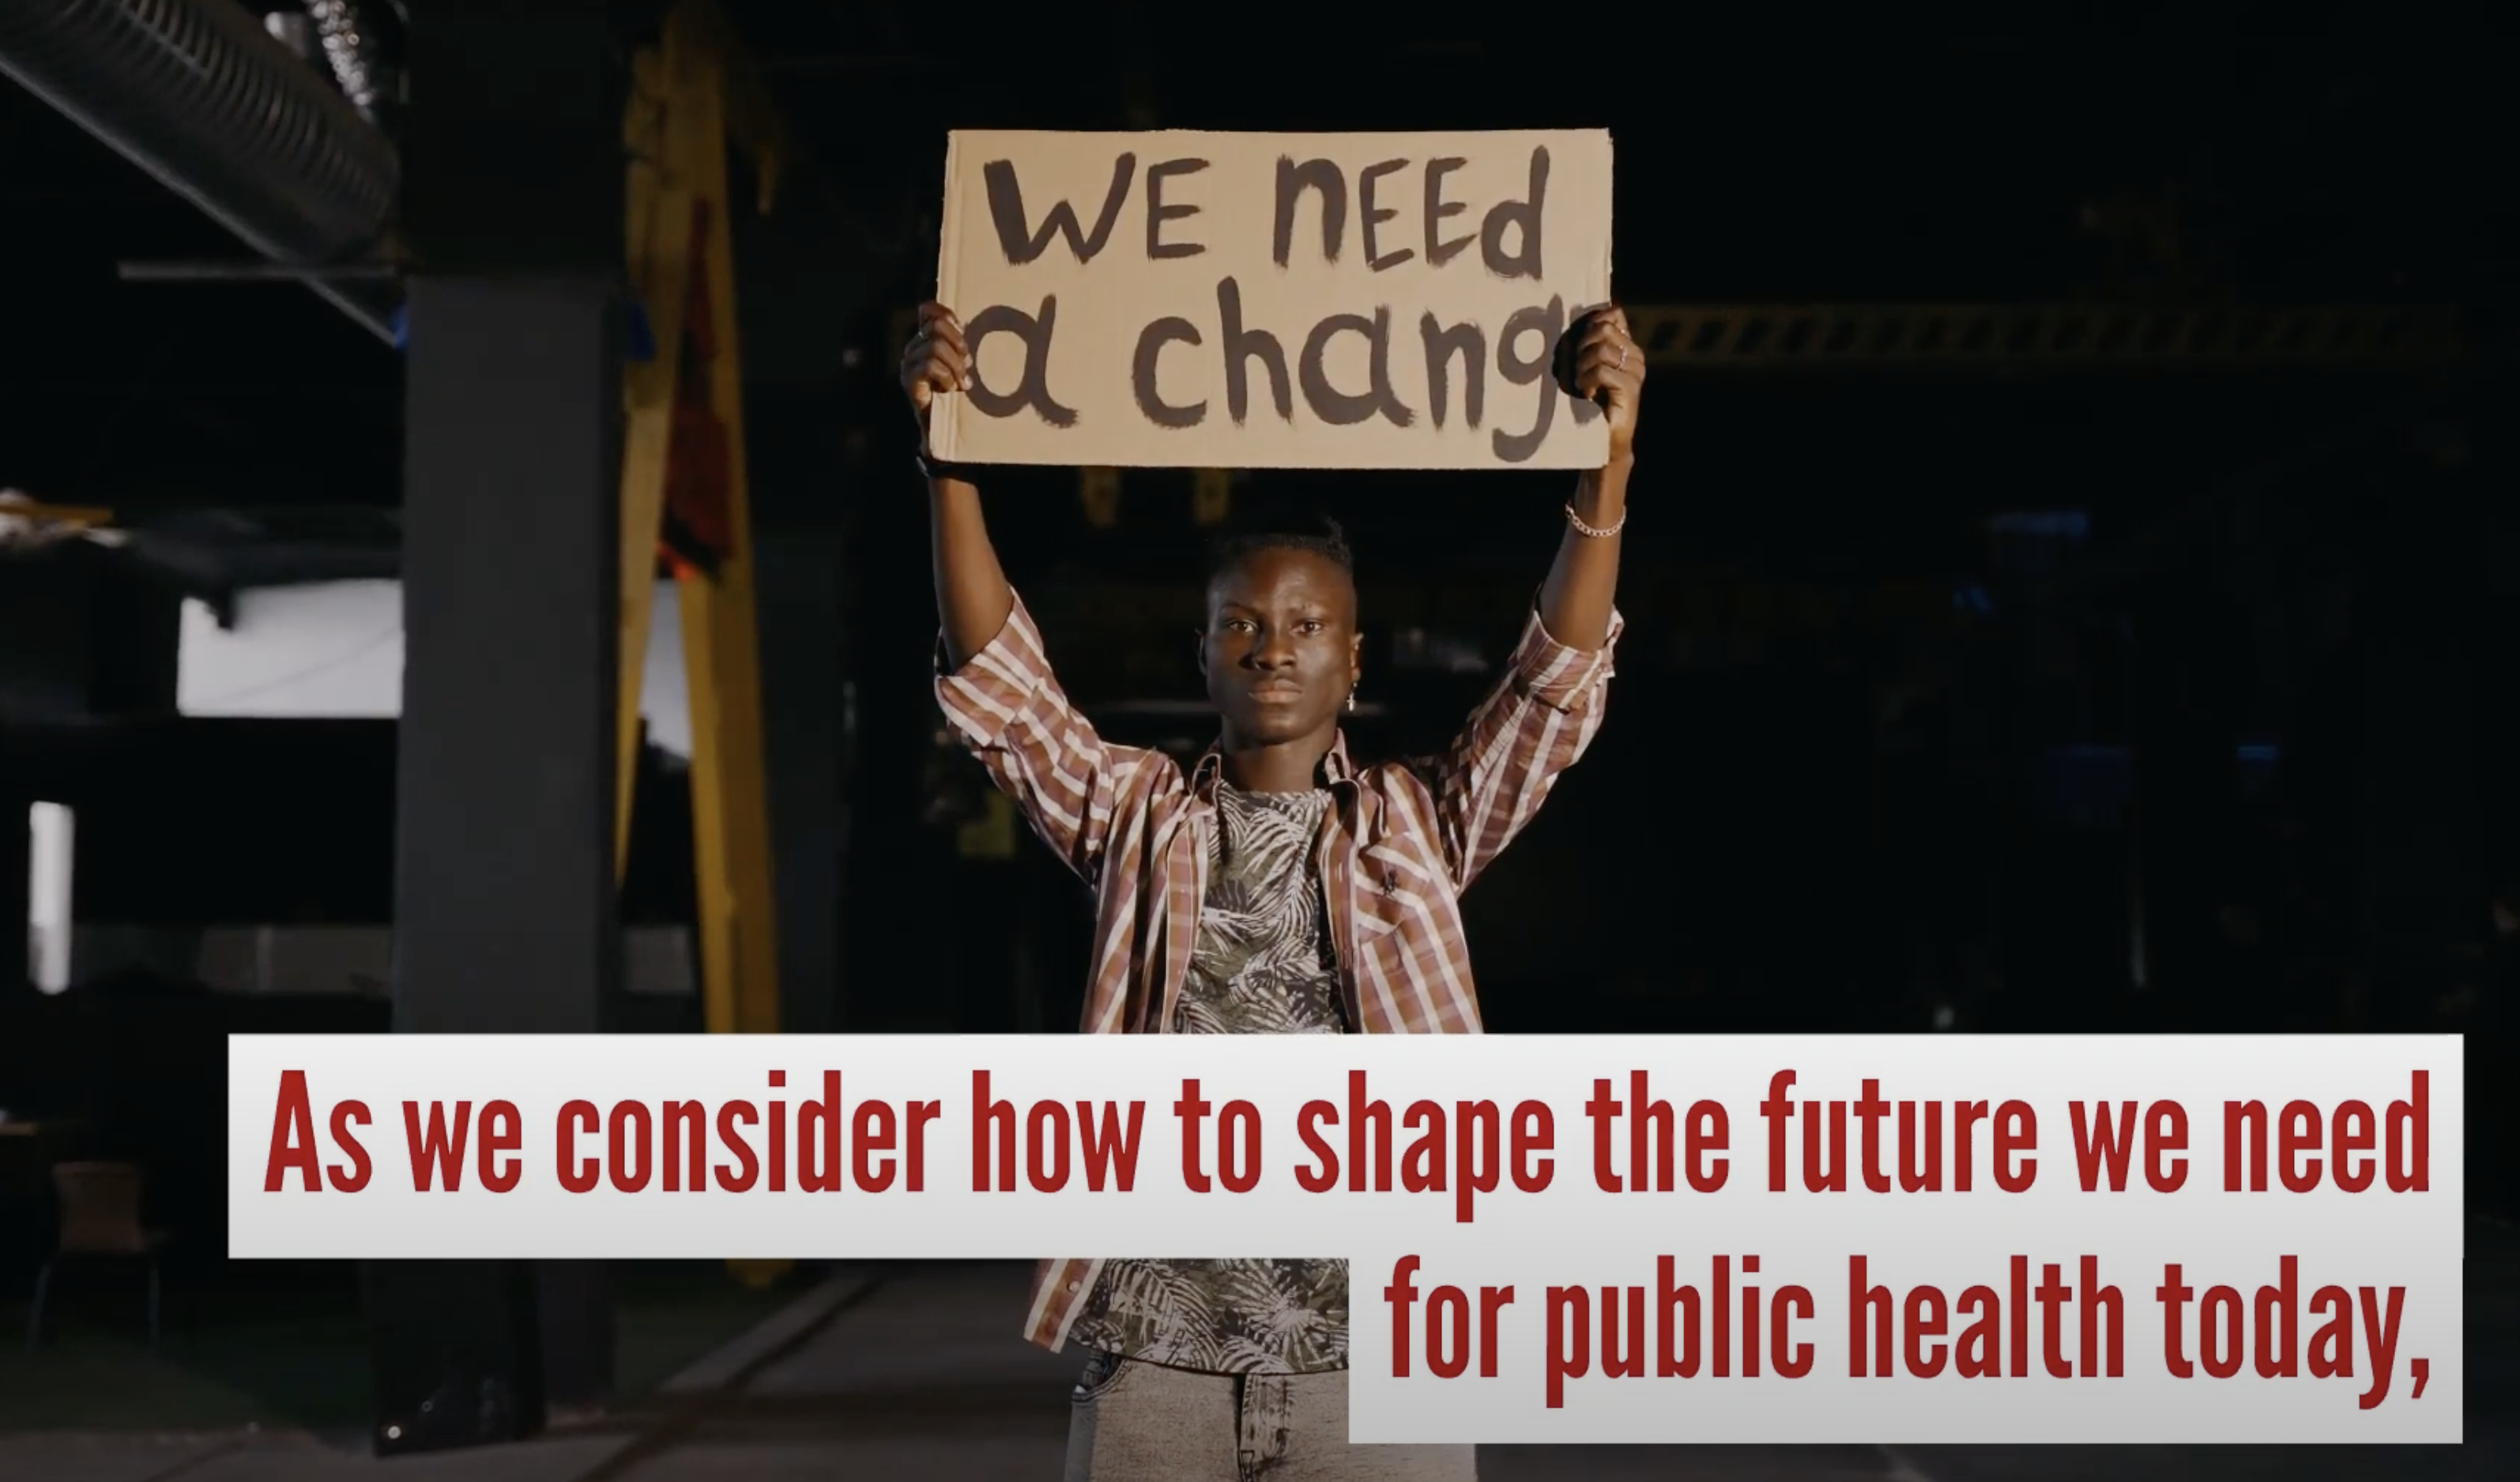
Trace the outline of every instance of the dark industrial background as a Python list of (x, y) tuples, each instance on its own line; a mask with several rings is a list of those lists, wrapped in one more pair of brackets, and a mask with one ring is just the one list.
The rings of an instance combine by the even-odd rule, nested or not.
[[(1617, 141), (1617, 296), (1634, 306), (1821, 306), (1864, 334), (1926, 304), (1998, 308), (2019, 343), (1862, 357), (1815, 339), (1730, 358), (1665, 343), (1646, 395), (1620, 598), (1629, 624), (1599, 741), (1467, 903), (1483, 1000), (1497, 1032), (2465, 1032), (2474, 1086), (2508, 1078), (2520, 890), (2520, 501), (2512, 497), (2513, 208), (2492, 139), (2514, 135), (2509, 52), (2483, 14), (2360, 5), (1872, 7), (1823, 18), (1736, 8), (1593, 7), (1563, 14), (1362, 6), (1260, 26), (1143, 4), (997, 11), (727, 0), (789, 143), (774, 209), (736, 220), (785, 1026), (797, 1031), (1070, 1031), (1084, 987), (1085, 895), (1043, 850), (974, 847), (986, 781), (939, 741), (922, 495), (894, 372), (900, 312), (931, 292), (945, 130), (962, 127), (1329, 130), (1607, 126)], [(136, 282), (120, 266), (251, 262), (236, 238), (24, 88), (0, 84), (0, 487), (112, 512), (130, 542), (0, 554), (0, 886), (30, 800), (75, 807), (79, 919), (186, 931), (232, 923), (393, 923), (419, 859), (462, 870), (456, 846), (407, 836), (423, 821), (528, 796), (463, 739), (503, 712), (441, 658), (396, 722), (186, 720), (173, 713), (177, 603), (279, 584), (402, 574), (412, 628), (472, 645), (595, 610), (569, 558), (611, 559), (598, 522), (559, 531), (461, 473), (461, 388), (428, 390), (423, 361), (298, 284), (217, 274)], [(618, 222), (618, 112), (603, 81), (653, 19), (635, 4), (366, 6), (411, 99), (382, 123), (401, 140), (405, 224), (461, 289), (588, 266)], [(1257, 473), (1233, 480), (1232, 512), (1328, 510), (1355, 542), (1367, 627), (1365, 749), (1437, 742), (1489, 683), (1558, 538), (1561, 478)], [(457, 1006), (466, 986), (265, 1001), (130, 973), (0, 1007), (0, 1105), (78, 1114), (140, 1160), (208, 1283), (220, 1275), (223, 1033), (389, 1026), (422, 993)], [(1122, 741), (1198, 745), (1192, 474), (1132, 471), (1089, 492), (1074, 471), (1019, 471), (986, 485), (992, 527), (1072, 694)], [(680, 774), (647, 756), (624, 920), (689, 921), (694, 864)], [(2143, 312), (2197, 339), (2113, 359), (2050, 333), (2075, 315)], [(2512, 1212), (2508, 1117), (2471, 1120), (2471, 1211)], [(542, 1024), (697, 1030), (698, 1002), (607, 1003)], [(2228, 338), (2229, 325), (2272, 308), (2313, 327), (2292, 345)], [(399, 948), (461, 964), (464, 923)], [(565, 727), (570, 696), (543, 695), (513, 723)], [(522, 437), (564, 397), (477, 435)]]

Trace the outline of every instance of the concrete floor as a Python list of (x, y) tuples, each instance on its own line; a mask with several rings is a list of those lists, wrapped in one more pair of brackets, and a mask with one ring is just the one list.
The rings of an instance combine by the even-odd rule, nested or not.
[[(272, 1431), (162, 1436), (34, 1431), (0, 1437), (0, 1482), (684, 1482), (734, 1476), (764, 1481), (875, 1477), (911, 1482), (1053, 1482), (1060, 1475), (1074, 1357), (1044, 1354), (1014, 1336), (1026, 1272), (1012, 1266), (913, 1267), (841, 1273), (625, 1411), (574, 1424), (531, 1444), (380, 1462), (358, 1452), (354, 1438)], [(2520, 1246), (2506, 1231), (2472, 1248), (2468, 1320), (2469, 1398), (2466, 1446), (2389, 1452), (2328, 1448), (1868, 1448), (1864, 1447), (1496, 1448), (1481, 1455), (1486, 1482), (2118, 1482), (2143, 1475), (2169, 1482), (2385, 1477), (2412, 1482), (2520, 1476)]]

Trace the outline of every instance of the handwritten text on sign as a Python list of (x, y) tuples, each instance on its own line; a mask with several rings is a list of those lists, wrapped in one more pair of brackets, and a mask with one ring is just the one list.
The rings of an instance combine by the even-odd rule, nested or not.
[(236, 1037), (230, 1040), (230, 1255), (242, 1258), (903, 1258), (1342, 1257), (1348, 1261), (1353, 1435), (1372, 1441), (2457, 1441), (2461, 1421), (2461, 1052), (2457, 1039), (1693, 1039), (1504, 1036)]
[(1608, 446), (1598, 410), (1562, 390), (1552, 362), (1560, 337), (1578, 315), (1609, 300), (1611, 149), (1605, 132), (1569, 131), (1378, 135), (958, 132), (950, 137), (938, 297), (964, 318), (977, 363), (972, 391), (944, 398), (930, 433), (939, 457), (969, 462), (1124, 467), (1598, 468)]

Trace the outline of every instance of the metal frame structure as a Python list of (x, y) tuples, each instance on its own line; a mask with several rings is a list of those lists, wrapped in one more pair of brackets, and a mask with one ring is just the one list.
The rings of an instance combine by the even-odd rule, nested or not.
[(697, 525), (705, 550), (669, 552), (679, 591), (695, 738), (692, 769), (705, 1023), (711, 1032), (776, 1032), (779, 1020), (758, 658), (731, 230), (726, 108), (729, 51), (708, 5), (688, 0), (669, 13), (660, 41), (635, 58), (625, 135), (631, 160), (626, 230), (630, 276), (649, 328), (650, 346), (626, 372), (623, 477), (620, 768), (616, 797), (616, 873), (626, 868), (644, 664), (662, 532), (669, 510), (687, 531)]
[(2092, 370), (2114, 368), (2280, 369), (2287, 367), (2401, 367), (2438, 364), (2460, 355), (2463, 345), (2454, 314), (2439, 307), (2323, 305), (2284, 308), (2061, 304), (1768, 305), (1630, 306), (1629, 320), (1651, 364), (1696, 370), (1913, 369), (1944, 368)]
[[(668, 13), (658, 42), (635, 56), (624, 128), (629, 164), (625, 230), (629, 278), (648, 329), (647, 343), (626, 371), (621, 543), (621, 616), (614, 866), (617, 879), (626, 871), (641, 729), (641, 685), (661, 555), (677, 582), (693, 738), (691, 782), (704, 1024), (710, 1033), (776, 1033), (780, 1028), (777, 930), (765, 775), (766, 759), (731, 224), (729, 110), (743, 107), (743, 64), (708, 0), (682, 0)], [(786, 1262), (730, 1262), (739, 1278), (763, 1285), (787, 1268)], [(777, 155), (756, 139), (755, 161), (766, 208)]]

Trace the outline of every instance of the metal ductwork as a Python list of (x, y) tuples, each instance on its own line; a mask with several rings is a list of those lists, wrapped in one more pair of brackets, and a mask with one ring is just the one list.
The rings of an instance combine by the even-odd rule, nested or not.
[(303, 271), (310, 286), (389, 342), (400, 296), (389, 277), (326, 276), (324, 270), (377, 263), (399, 199), (399, 157), (393, 143), (319, 73), (265, 31), (259, 19), (235, 0), (0, 0), (0, 73), (7, 74), (226, 227), (255, 251), (287, 269)]

